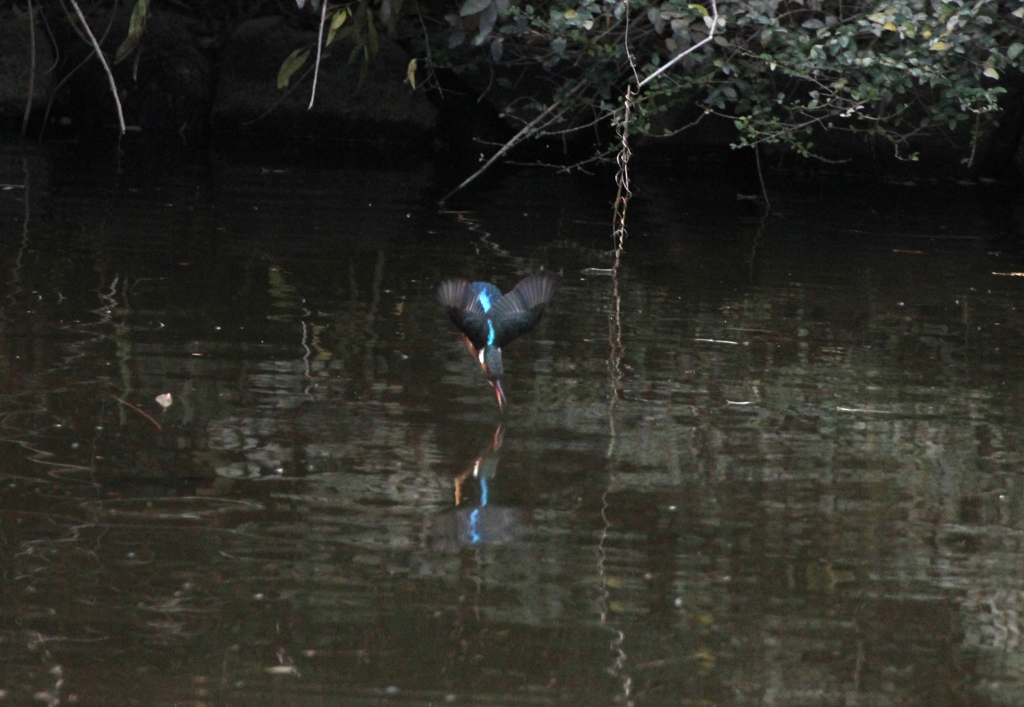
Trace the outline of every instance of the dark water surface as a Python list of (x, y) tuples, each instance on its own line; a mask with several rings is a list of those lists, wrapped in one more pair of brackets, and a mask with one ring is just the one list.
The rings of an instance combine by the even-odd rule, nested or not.
[[(795, 185), (773, 189), (775, 216), (763, 220), (752, 205), (676, 177), (638, 177), (623, 268), (610, 278), (608, 196), (594, 184), (527, 171), (462, 202), (473, 211), (441, 213), (431, 201), (440, 188), (430, 165), (405, 170), (268, 168), (223, 158), (77, 156), (10, 149), (0, 154), (0, 182), (27, 185), (0, 191), (0, 704), (167, 705), (976, 705), (1024, 705), (1024, 277), (1022, 193), (1003, 186)], [(538, 329), (506, 350), (505, 414), (432, 295), (435, 283), (450, 275), (489, 280), (504, 288), (541, 267), (564, 272), (560, 289)]]

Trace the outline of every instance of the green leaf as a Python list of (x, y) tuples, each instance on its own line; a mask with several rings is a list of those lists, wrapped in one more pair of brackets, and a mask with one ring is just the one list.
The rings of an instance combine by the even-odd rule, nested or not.
[(325, 44), (328, 46), (337, 38), (338, 31), (351, 15), (350, 8), (346, 7), (334, 13), (330, 24), (328, 36)]
[(365, 45), (363, 45), (363, 60), (361, 63), (358, 82), (356, 88), (356, 92), (360, 89), (365, 81), (370, 60), (370, 56), (369, 51)]
[(479, 46), (484, 42), (494, 27), (498, 17), (497, 5), (493, 4), (487, 7), (480, 15), (478, 25), (478, 32), (473, 41), (473, 46)]
[(406, 77), (405, 82), (409, 84), (414, 91), (416, 88), (416, 73), (418, 62), (417, 58), (412, 58), (407, 66)]
[(983, 75), (984, 75), (990, 78), (998, 80), (999, 78), (999, 74), (997, 70), (993, 67), (989, 66), (983, 70)]
[(367, 10), (367, 25), (368, 47), (368, 57), (373, 57), (377, 55), (379, 48), (379, 44), (378, 33), (374, 23), (372, 10)]
[(280, 67), (277, 79), (277, 88), (280, 90), (287, 87), (291, 78), (296, 71), (301, 68), (306, 61), (310, 53), (310, 47), (295, 49), (284, 61)]
[(1008, 59), (1013, 60), (1017, 58), (1024, 50), (1024, 43), (1018, 42), (1014, 42), (1007, 50), (1006, 55)]
[(349, 37), (353, 36), (355, 33), (355, 29), (354, 25), (349, 25), (339, 30), (335, 35), (334, 40), (336, 41), (340, 41)]
[(465, 0), (465, 1), (460, 8), (459, 15), (463, 17), (474, 15), (482, 11), (491, 4), (492, 0)]
[(114, 61), (115, 64), (121, 62), (131, 54), (140, 43), (145, 28), (148, 12), (149, 0), (137, 0), (136, 4), (131, 15), (127, 34), (125, 39), (117, 50)]
[(356, 59), (359, 54), (364, 51), (364, 46), (361, 44), (356, 44), (351, 51), (347, 61), (347, 65), (351, 65)]

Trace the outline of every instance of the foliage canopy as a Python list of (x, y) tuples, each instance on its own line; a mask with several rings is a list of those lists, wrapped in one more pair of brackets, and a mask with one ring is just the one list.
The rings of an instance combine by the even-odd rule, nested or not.
[[(667, 61), (708, 36), (713, 9), (720, 15), (713, 40), (652, 81), (639, 96), (633, 132), (652, 131), (656, 114), (696, 106), (698, 115), (727, 116), (737, 127), (736, 147), (781, 143), (805, 155), (814, 155), (812, 136), (817, 129), (853, 131), (879, 136), (892, 144), (898, 156), (907, 156), (914, 137), (956, 130), (977, 140), (997, 111), (1001, 77), (1007, 72), (1024, 70), (1024, 0), (718, 0), (716, 7), (708, 0), (538, 0), (464, 0), (458, 11), (447, 15), (447, 30), (429, 40), (433, 65), (461, 70), (480, 62), (499, 67), (534, 65), (557, 86), (553, 101), (575, 89), (556, 123), (548, 123), (541, 131), (590, 124), (596, 116), (616, 120), (625, 86), (638, 83)], [(519, 116), (528, 121), (532, 112), (527, 108)], [(540, 102), (533, 104), (532, 116), (543, 108)]]

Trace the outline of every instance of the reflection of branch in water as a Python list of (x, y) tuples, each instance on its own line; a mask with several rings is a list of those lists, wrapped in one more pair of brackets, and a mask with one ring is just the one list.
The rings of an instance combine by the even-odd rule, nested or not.
[[(127, 319), (131, 313), (129, 298), (129, 278), (125, 276), (121, 290), (121, 304), (115, 311), (112, 307), (112, 316), (115, 321), (113, 332), (117, 362), (122, 384), (121, 393), (122, 399), (130, 396), (133, 390), (132, 381), (133, 344), (131, 335), (132, 331)], [(122, 410), (119, 421), (123, 426), (126, 422), (126, 418)]]
[(20, 283), (23, 256), (27, 249), (29, 241), (30, 207), (30, 189), (27, 157), (23, 159), (23, 169), (25, 176), (25, 181), (23, 185), (24, 214), (22, 228), (22, 234), (16, 257), (10, 271), (9, 290), (7, 298), (10, 305), (15, 305), (16, 295), (22, 291)]
[(308, 321), (312, 314), (310, 309), (303, 307), (303, 318), (300, 323), (301, 325), (301, 339), (300, 344), (303, 351), (302, 362), (303, 360), (303, 375), (308, 381), (302, 392), (306, 395), (310, 395), (315, 383), (312, 373), (311, 366), (311, 358), (312, 352), (309, 345), (310, 333), (312, 326)]
[[(482, 223), (471, 218), (472, 211), (447, 211), (443, 210), (439, 213), (454, 215), (457, 221), (467, 225), (468, 230), (479, 235), (479, 242), (486, 248), (495, 254), (512, 262), (520, 273), (533, 270), (526, 258), (520, 256), (516, 256), (492, 240), (492, 233), (484, 229)], [(477, 254), (479, 255), (481, 251), (478, 245)]]
[[(624, 228), (616, 252), (616, 266), (611, 270), (612, 284), (612, 313), (609, 319), (609, 374), (611, 387), (608, 407), (609, 443), (606, 455), (608, 462), (608, 483), (601, 496), (601, 519), (602, 525), (597, 548), (597, 574), (601, 582), (599, 605), (600, 622), (606, 625), (611, 605), (609, 588), (613, 584), (607, 576), (605, 543), (610, 529), (610, 522), (608, 517), (609, 497), (613, 489), (617, 470), (614, 458), (617, 440), (617, 431), (615, 415), (617, 402), (622, 394), (623, 380), (622, 363), (624, 352), (622, 339), (621, 306), (618, 277), (618, 266)], [(608, 669), (610, 674), (620, 679), (622, 687), (622, 698), (625, 704), (631, 704), (631, 677), (624, 673), (627, 655), (623, 648), (625, 633), (620, 629), (609, 626), (613, 634), (611, 645), (613, 653), (613, 663)]]
[(767, 220), (770, 215), (770, 206), (762, 215), (758, 222), (758, 226), (752, 241), (749, 261), (749, 278), (752, 283), (754, 280), (755, 268), (757, 257), (758, 249), (764, 234), (767, 224)]
[(466, 211), (446, 211), (442, 210), (441, 213), (451, 214), (455, 216), (458, 222), (466, 224), (469, 230), (475, 233), (479, 234), (479, 239), (486, 247), (502, 257), (518, 261), (512, 254), (493, 241), (491, 239), (491, 233), (483, 229), (481, 222), (474, 220), (469, 216), (474, 212)]
[(364, 359), (364, 375), (367, 383), (371, 383), (375, 380), (376, 357), (376, 348), (380, 338), (374, 326), (381, 297), (381, 290), (385, 261), (385, 251), (382, 249), (377, 252), (377, 258), (374, 273), (374, 279), (372, 285), (372, 297), (368, 313), (367, 312), (365, 331), (367, 332), (366, 351)]
[[(62, 462), (48, 461), (47, 458), (54, 457), (54, 453), (39, 449), (22, 440), (10, 438), (0, 438), (0, 443), (6, 443), (13, 444), (29, 452), (28, 461), (52, 468), (48, 476), (62, 479), (66, 478), (58, 473), (62, 471), (73, 472), (86, 472), (91, 473), (95, 471), (93, 467)], [(38, 483), (53, 483), (48, 480), (14, 474), (7, 472), (0, 472), (0, 478), (9, 479), (17, 479), (23, 482)], [(100, 487), (95, 482), (91, 486)]]
[(612, 270), (612, 313), (609, 319), (609, 372), (611, 388), (609, 398), (608, 415), (610, 431), (610, 438), (606, 458), (611, 459), (614, 453), (617, 440), (617, 434), (615, 422), (615, 404), (622, 394), (623, 381), (622, 362), (624, 354), (624, 347), (622, 342), (621, 303), (617, 270)]
[(160, 431), (162, 431), (162, 426), (151, 416), (143, 410), (121, 398), (110, 393), (104, 392), (104, 394), (126, 407), (138, 413), (150, 422)]

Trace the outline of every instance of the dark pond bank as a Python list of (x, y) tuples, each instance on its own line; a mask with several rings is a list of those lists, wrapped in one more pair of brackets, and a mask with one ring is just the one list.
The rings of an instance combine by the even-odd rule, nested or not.
[[(1, 154), (0, 203), (0, 438), (0, 704), (167, 705), (529, 704), (744, 705), (1015, 705), (1024, 702), (1024, 560), (1024, 276), (1024, 193), (1000, 185), (778, 184), (771, 188), (776, 215), (766, 218), (729, 188), (688, 177), (637, 173), (623, 268), (610, 278), (608, 192), (598, 182), (516, 172), (446, 211), (435, 206), (441, 167), (418, 163), (400, 171), (262, 166), (224, 156), (122, 155), (12, 149)], [(432, 292), (446, 276), (489, 280), (506, 289), (540, 267), (562, 273), (560, 288), (538, 328), (505, 351), (507, 408), (503, 413)]]

